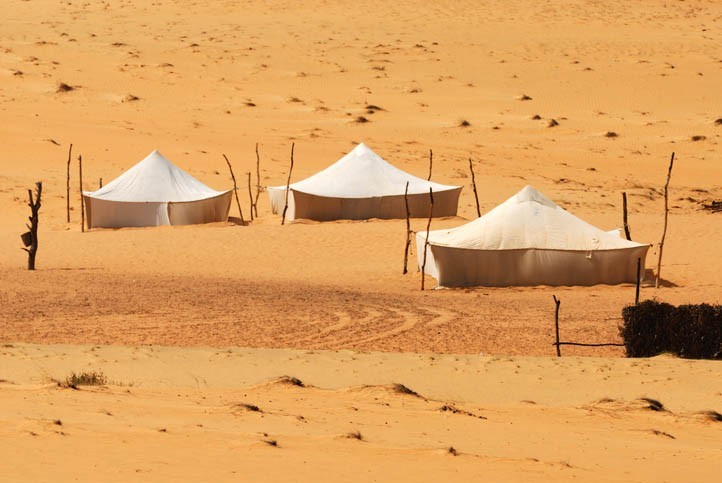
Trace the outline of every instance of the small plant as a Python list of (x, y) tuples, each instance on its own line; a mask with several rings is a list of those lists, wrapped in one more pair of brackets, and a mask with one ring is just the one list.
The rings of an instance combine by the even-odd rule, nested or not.
[(258, 406), (251, 404), (244, 403), (240, 403), (236, 405), (238, 406), (237, 407), (253, 412), (261, 412), (260, 408)]
[(471, 125), (471, 123), (467, 120), (463, 119), (459, 124), (459, 127), (470, 127)]
[(554, 127), (559, 125), (558, 121), (557, 121), (554, 119), (550, 119), (547, 124), (547, 127)]
[(532, 120), (540, 120), (543, 118), (538, 114), (536, 114), (531, 117)]
[(708, 410), (710, 411), (704, 411), (703, 414), (706, 418), (712, 421), (721, 422), (722, 422), (722, 414), (719, 413), (713, 410)]
[(648, 404), (647, 408), (653, 411), (661, 412), (666, 410), (664, 406), (660, 401), (650, 398), (643, 397), (645, 398), (640, 398), (640, 400), (647, 403)]
[(532, 97), (529, 96), (525, 94), (524, 94), (517, 98), (521, 101), (528, 101), (532, 100)]
[(609, 131), (605, 133), (605, 137), (610, 138), (614, 138), (618, 137), (618, 135), (617, 133), (612, 131)]
[(66, 83), (62, 82), (60, 83), (59, 83), (56, 89), (56, 93), (61, 93), (73, 91), (75, 88)]
[[(439, 408), (439, 411), (444, 412), (451, 412), (452, 414), (456, 414), (468, 416), (480, 419), (488, 419), (484, 416), (475, 414), (471, 412), (458, 408), (453, 405), (449, 404), (445, 404)], [(531, 402), (534, 404), (536, 403)]]
[(351, 432), (350, 432), (345, 435), (346, 438), (351, 439), (355, 439), (361, 441), (363, 441), (363, 437), (359, 430)]
[(358, 116), (354, 121), (354, 122), (359, 123), (364, 123), (371, 122), (366, 117), (362, 116)]
[(658, 430), (654, 429), (651, 429), (652, 434), (660, 436), (663, 436), (672, 439), (676, 439), (676, 437), (670, 434), (663, 431)]
[(448, 451), (449, 454), (453, 456), (457, 456), (458, 455), (458, 451), (452, 446), (450, 446), (447, 451)]
[(692, 141), (695, 142), (706, 140), (706, 136), (702, 135), (693, 135), (691, 138)]
[(295, 377), (289, 376), (284, 376), (279, 379), (279, 382), (299, 387), (305, 387), (304, 383), (299, 379)]
[(278, 447), (278, 443), (277, 440), (271, 439), (264, 439), (263, 442), (270, 446), (277, 447)]
[(416, 397), (422, 397), (416, 392), (404, 385), (399, 383), (394, 383), (392, 386), (393, 391), (400, 394), (409, 395)]
[(76, 388), (79, 386), (102, 386), (107, 384), (107, 377), (101, 372), (91, 372), (72, 373), (66, 378), (65, 383), (67, 387)]

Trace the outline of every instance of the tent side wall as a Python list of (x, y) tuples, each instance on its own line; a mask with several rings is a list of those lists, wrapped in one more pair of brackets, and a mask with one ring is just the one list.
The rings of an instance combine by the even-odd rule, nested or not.
[(148, 226), (169, 225), (168, 208), (166, 202), (120, 202), (104, 200), (83, 195), (87, 214), (87, 225), (89, 229), (96, 228), (144, 227)]
[[(406, 211), (404, 195), (398, 195), (367, 198), (346, 198), (317, 196), (292, 189), (294, 208), (291, 219), (296, 218), (309, 219), (319, 221), (328, 221), (342, 219), (359, 220), (375, 218), (382, 219), (402, 219), (406, 217)], [(433, 217), (456, 216), (461, 187), (434, 193)], [(428, 193), (408, 195), (409, 209), (411, 217), (418, 218), (429, 217), (429, 197)]]
[(215, 197), (189, 202), (172, 202), (168, 203), (168, 217), (171, 225), (183, 225), (200, 224), (227, 221), (233, 194), (232, 190)]
[(167, 225), (181, 225), (207, 223), (227, 220), (232, 195), (230, 191), (218, 196), (197, 201), (176, 203), (158, 202), (121, 202), (104, 200), (87, 196), (83, 197), (88, 217), (87, 222), (88, 228), (106, 228), (143, 227)]
[[(426, 273), (436, 278), (441, 286), (453, 287), (474, 286), (532, 286), (539, 285), (562, 286), (587, 286), (601, 284), (635, 283), (637, 274), (637, 259), (640, 258), (643, 270), (649, 245), (616, 250), (582, 251), (529, 249), (509, 250), (478, 250), (429, 245), (427, 249)], [(416, 234), (417, 253), (420, 268), (422, 261), (425, 232)]]

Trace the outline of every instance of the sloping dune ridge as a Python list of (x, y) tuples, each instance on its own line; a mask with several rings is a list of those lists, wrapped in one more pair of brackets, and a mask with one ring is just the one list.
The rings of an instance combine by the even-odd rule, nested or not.
[[(722, 410), (722, 370), (716, 361), (685, 361), (668, 356), (628, 361), (621, 347), (564, 347), (562, 359), (554, 358), (554, 295), (561, 299), (560, 324), (562, 340), (620, 343), (621, 308), (634, 301), (635, 286), (473, 288), (436, 291), (430, 277), (423, 292), (415, 265), (402, 275), (405, 220), (319, 223), (301, 220), (282, 226), (261, 192), (257, 217), (247, 227), (231, 222), (196, 226), (80, 231), (79, 154), (86, 191), (108, 182), (156, 149), (200, 181), (219, 191), (233, 187), (223, 154), (233, 163), (244, 217), (250, 219), (248, 182), (255, 191), (256, 145), (260, 156), (260, 186), (284, 185), (294, 144), (294, 182), (323, 169), (362, 142), (397, 167), (426, 179), (433, 149), (432, 181), (462, 187), (458, 216), (433, 220), (431, 229), (457, 226), (477, 217), (468, 159), (472, 159), (482, 214), (530, 184), (579, 217), (607, 231), (622, 226), (622, 192), (627, 192), (632, 238), (651, 245), (640, 296), (673, 303), (720, 303), (722, 215), (703, 208), (722, 196), (719, 141), (722, 133), (722, 3), (702, 0), (625, 2), (446, 1), (154, 1), (66, 2), (6, 0), (0, 32), (0, 376), (0, 449), (7, 458), (0, 481), (344, 480), (351, 481), (459, 480), (464, 481), (715, 481), (722, 455), (718, 413)], [(26, 190), (43, 181), (37, 271), (28, 272), (19, 237), (29, 214)], [(653, 283), (664, 216), (664, 189), (671, 152), (676, 153), (669, 194), (669, 221), (659, 289)], [(110, 379), (106, 386), (67, 388), (63, 381), (73, 371), (102, 371)], [(70, 219), (66, 223), (66, 166), (71, 142)], [(427, 220), (413, 219), (412, 230), (425, 230)], [(305, 387), (289, 384), (284, 375), (299, 378)]]

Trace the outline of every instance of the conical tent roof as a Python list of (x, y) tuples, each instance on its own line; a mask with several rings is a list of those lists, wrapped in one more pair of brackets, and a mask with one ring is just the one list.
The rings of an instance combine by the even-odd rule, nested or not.
[[(431, 182), (414, 176), (395, 167), (379, 156), (363, 143), (361, 143), (335, 163), (327, 168), (308, 178), (290, 185), (292, 190), (323, 197), (348, 198), (363, 198), (400, 195), (404, 194), (406, 183), (409, 182), (408, 194), (428, 193), (430, 187), (435, 192), (458, 189), (458, 187)], [(285, 190), (285, 185), (277, 187)]]
[(453, 229), (432, 231), (429, 234), (429, 243), (434, 245), (481, 250), (546, 249), (551, 250), (575, 250), (582, 251), (623, 249), (644, 246), (599, 229), (578, 218), (557, 205), (531, 186), (527, 185), (519, 192), (486, 214), (469, 223)]
[(118, 177), (95, 192), (85, 192), (85, 196), (109, 201), (128, 202), (185, 202), (201, 200), (218, 196), (229, 191), (216, 191), (203, 184), (192, 176), (176, 166), (155, 149), (144, 159)]

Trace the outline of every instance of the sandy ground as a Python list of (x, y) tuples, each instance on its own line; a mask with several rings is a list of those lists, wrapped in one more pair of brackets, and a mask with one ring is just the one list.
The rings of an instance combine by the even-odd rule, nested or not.
[[(462, 355), (369, 353), (255, 349), (184, 349), (161, 347), (136, 348), (10, 344), (0, 350), (0, 400), (0, 439), (6, 460), (2, 481), (40, 480), (52, 473), (54, 480), (151, 481), (205, 480), (220, 481), (434, 481), (451, 478), (455, 481), (714, 481), (721, 456), (719, 414), (709, 411), (722, 402), (718, 363), (662, 357), (646, 360), (582, 358), (497, 357)], [(72, 372), (103, 370), (111, 382), (108, 386), (71, 389), (57, 386)], [(396, 389), (400, 383), (418, 395), (404, 394)], [(290, 384), (283, 376), (297, 378), (305, 387)], [(664, 410), (650, 410), (657, 400)]]
[[(520, 357), (553, 355), (553, 294), (561, 299), (561, 333), (564, 340), (619, 343), (620, 310), (634, 299), (634, 286), (495, 288), (419, 291), (419, 273), (401, 274), (405, 226), (403, 221), (296, 223), (281, 227), (262, 192), (258, 217), (248, 228), (232, 224), (171, 228), (80, 231), (77, 155), (82, 154), (85, 190), (109, 181), (156, 149), (212, 188), (229, 189), (232, 183), (221, 154), (228, 155), (245, 190), (246, 172), (255, 170), (255, 143), (260, 145), (262, 186), (285, 183), (291, 146), (295, 142), (294, 181), (315, 173), (362, 141), (397, 166), (424, 178), (428, 172), (428, 150), (434, 151), (433, 181), (464, 186), (458, 217), (434, 221), (432, 228), (456, 226), (476, 217), (467, 159), (473, 158), (482, 213), (530, 183), (576, 215), (606, 230), (621, 226), (621, 192), (628, 192), (632, 238), (655, 245), (662, 235), (663, 189), (671, 152), (677, 153), (670, 188), (670, 215), (660, 289), (645, 283), (641, 296), (676, 303), (720, 303), (722, 264), (718, 256), (722, 216), (700, 209), (703, 203), (722, 199), (719, 141), (722, 130), (722, 5), (713, 1), (586, 2), (476, 1), (341, 1), (283, 2), (112, 1), (103, 3), (7, 0), (0, 35), (0, 339), (7, 344), (0, 376), (16, 384), (2, 384), (3, 441), (29, 479), (42, 480), (72, 455), (91, 453), (115, 458), (108, 479), (125, 480), (162, 467), (151, 479), (196, 479), (210, 468), (183, 464), (198, 445), (216, 448), (217, 471), (278, 471), (277, 478), (317, 479), (321, 467), (335, 468), (361, 480), (436, 479), (458, 470), (459, 479), (525, 480), (559, 478), (709, 480), (710, 425), (685, 414), (720, 407), (719, 392), (703, 379), (720, 381), (718, 365), (670, 360), (636, 361), (672, 378), (657, 395), (642, 390), (620, 348), (564, 348), (571, 362)], [(197, 358), (194, 347), (249, 347), (246, 358), (273, 365), (262, 376), (200, 386), (165, 375), (139, 386), (147, 375), (130, 373), (132, 364), (102, 365), (111, 378), (133, 385), (133, 411), (117, 426), (105, 427), (102, 416), (83, 416), (97, 406), (123, 414), (125, 386), (79, 392), (46, 387), (30, 361), (45, 357), (63, 367), (56, 378), (77, 367), (88, 349), (26, 346), (22, 343), (118, 346), (118, 361), (128, 360), (127, 350), (148, 354), (147, 344), (170, 346), (176, 362)], [(505, 380), (505, 387), (526, 394), (513, 400), (481, 398), (475, 391), (485, 385), (470, 372), (453, 384), (420, 362), (418, 380), (402, 378), (429, 400), (343, 390), (361, 383), (382, 387), (394, 381), (380, 375), (400, 370), (417, 356), (390, 353), (461, 354), (479, 364), (478, 353), (513, 357), (536, 381), (558, 365), (586, 368), (575, 384), (600, 371), (611, 378), (596, 392), (550, 391), (542, 405), (525, 404), (529, 380)], [(377, 370), (367, 378), (320, 380), (299, 370), (293, 374), (318, 387), (302, 391), (276, 385), (254, 386), (293, 370), (268, 357), (269, 349), (375, 351), (359, 355)], [(27, 272), (19, 238), (27, 217), (27, 189), (40, 179), (44, 184), (37, 272)], [(483, 415), (492, 409), (519, 428), (532, 427), (545, 438), (485, 427), (462, 439), (470, 423), (490, 426), (490, 421), (438, 413), (437, 406), (450, 398)], [(275, 423), (265, 429), (228, 409), (247, 392)], [(17, 411), (21, 400), (39, 417), (86, 421), (83, 431), (46, 425), (42, 432)], [(354, 431), (349, 406), (376, 408), (361, 430), (368, 443), (329, 436)], [(338, 412), (337, 420), (316, 427), (296, 421), (296, 397), (306, 417)], [(65, 175), (69, 144), (73, 143), (70, 224), (65, 219)], [(660, 398), (673, 412), (661, 414), (641, 410), (636, 400), (643, 395)], [(372, 428), (387, 417), (403, 422), (392, 436)], [(328, 356), (328, 371), (342, 370), (350, 352)], [(279, 435), (280, 449), (258, 442), (262, 431)], [(54, 437), (56, 429), (75, 435), (67, 439), (30, 438), (30, 431)], [(204, 397), (224, 411), (194, 413)], [(689, 394), (712, 389), (699, 404), (684, 402)], [(613, 408), (587, 409), (606, 396), (614, 399)], [(392, 417), (379, 412), (373, 397), (392, 405)], [(467, 455), (450, 461), (443, 449), (451, 445)], [(233, 435), (231, 420), (241, 425), (242, 440), (226, 444)], [(31, 455), (45, 446), (48, 459), (38, 466)], [(646, 261), (648, 276), (656, 266), (656, 246)], [(190, 431), (196, 419), (218, 431)], [(277, 459), (281, 449), (288, 468), (266, 464)], [(163, 453), (164, 445), (174, 437), (177, 453)], [(115, 444), (119, 436), (132, 443), (126, 452)], [(81, 468), (88, 480), (99, 465)], [(650, 428), (674, 435), (676, 440), (648, 432)], [(242, 189), (241, 203), (248, 218), (248, 198)], [(229, 366), (207, 364), (205, 374)], [(303, 460), (316, 469), (303, 474)], [(693, 389), (678, 382), (700, 381)]]

